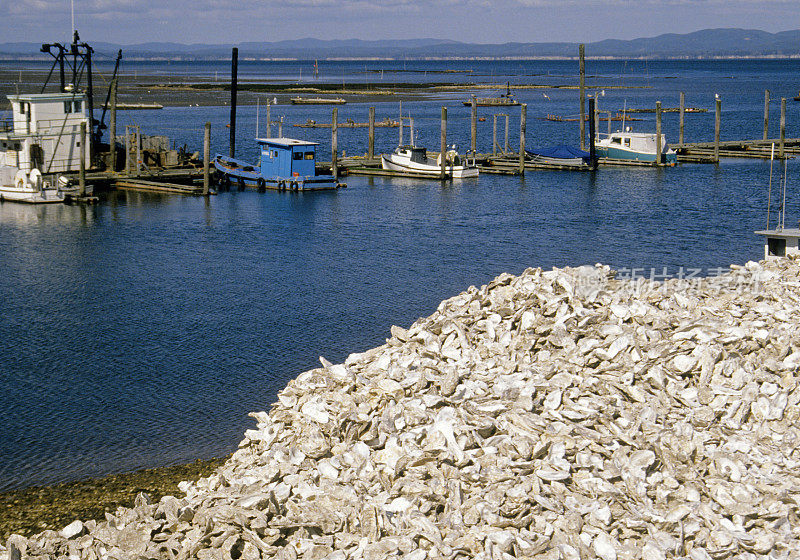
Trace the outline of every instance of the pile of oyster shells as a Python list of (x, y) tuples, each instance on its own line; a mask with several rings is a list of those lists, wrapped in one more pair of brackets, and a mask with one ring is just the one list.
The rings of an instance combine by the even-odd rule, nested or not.
[(410, 560), (476, 558), (487, 560), (540, 559), (797, 558), (800, 553), (800, 423), (800, 387), (800, 260), (785, 259), (737, 266), (721, 276), (699, 279), (624, 279), (606, 266), (524, 271), (520, 276), (502, 275), (479, 289), (474, 287), (442, 303), (432, 315), (406, 329), (393, 326), (387, 343), (334, 365), (321, 358), (322, 367), (301, 374), (282, 391), (270, 412), (252, 413), (258, 426), (246, 432), (237, 452), (215, 475), (180, 485), (185, 497), (166, 497), (154, 504), (141, 494), (134, 508), (120, 509), (101, 523), (76, 521), (59, 532), (47, 531), (29, 539), (13, 535), (6, 547), (8, 558), (179, 559), (381, 560), (402, 557)]

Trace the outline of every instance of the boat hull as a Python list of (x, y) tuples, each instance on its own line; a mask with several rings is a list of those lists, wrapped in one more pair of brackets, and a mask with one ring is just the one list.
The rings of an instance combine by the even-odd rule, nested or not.
[(237, 185), (241, 188), (254, 187), (261, 189), (299, 191), (331, 190), (346, 186), (331, 175), (300, 176), (282, 177), (264, 177), (257, 168), (240, 160), (218, 156), (214, 160), (214, 167), (220, 175), (219, 181), (225, 186)]
[[(406, 161), (399, 161), (391, 156), (381, 154), (382, 169), (397, 172), (428, 176), (436, 178), (441, 176), (441, 170), (440, 166), (422, 164)], [(479, 176), (479, 171), (476, 167), (454, 166), (445, 166), (446, 174), (453, 178), (468, 178)]]
[[(595, 150), (598, 157), (619, 160), (649, 162), (654, 163), (656, 160), (656, 153), (651, 153), (634, 151), (614, 146), (609, 147), (601, 146), (596, 146)], [(673, 150), (662, 154), (662, 163), (670, 165), (677, 163), (677, 155)]]
[(64, 195), (56, 189), (48, 189), (38, 190), (23, 188), (22, 189), (14, 187), (0, 186), (0, 201), (7, 201), (31, 204), (44, 204), (63, 203), (65, 199)]

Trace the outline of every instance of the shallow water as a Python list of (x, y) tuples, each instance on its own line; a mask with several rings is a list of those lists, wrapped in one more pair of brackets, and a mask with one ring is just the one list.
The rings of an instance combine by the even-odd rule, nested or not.
[[(324, 193), (228, 192), (209, 199), (124, 192), (110, 193), (95, 207), (0, 205), (0, 396), (0, 490), (222, 455), (235, 449), (245, 429), (254, 425), (247, 412), (268, 409), (279, 390), (298, 373), (317, 366), (320, 354), (336, 364), (349, 354), (382, 344), (392, 324), (405, 326), (433, 311), (440, 301), (504, 272), (519, 273), (527, 267), (575, 266), (600, 262), (622, 269), (675, 273), (691, 269), (707, 275), (761, 256), (764, 248), (752, 231), (764, 228), (769, 162), (725, 159), (720, 165), (683, 165), (671, 169), (604, 168), (596, 173), (530, 172), (524, 178), (489, 175), (447, 184), (380, 178), (347, 177), (348, 189)], [(736, 72), (735, 87), (725, 91), (724, 138), (759, 136), (764, 87), (789, 89), (793, 67), (726, 66), (705, 68), (672, 63), (660, 72), (678, 75), (639, 93), (652, 100), (694, 80), (703, 86), (692, 94), (705, 97)], [(169, 109), (125, 114), (149, 132), (167, 134), (181, 144), (195, 145), (206, 119), (214, 123), (214, 150), (227, 152), (226, 107)], [(540, 122), (540, 92), (528, 91), (528, 145), (574, 141), (576, 124)], [(440, 99), (403, 105), (415, 118), (418, 143), (438, 147)], [(468, 144), (469, 111), (452, 95), (448, 136), (462, 147)], [(255, 107), (241, 108), (240, 155), (254, 158)], [(713, 113), (687, 116), (687, 140), (713, 136)], [(342, 130), (339, 143), (348, 153), (364, 152), (366, 129)], [(290, 123), (330, 115), (330, 108), (280, 107)], [(796, 196), (796, 163), (789, 164), (788, 224), (800, 214)], [(320, 151), (325, 160), (331, 130), (291, 129), (293, 134), (323, 142)], [(350, 104), (339, 109), (340, 119), (366, 120), (366, 105)], [(379, 129), (378, 151), (397, 144), (397, 129)], [(491, 120), (481, 123), (479, 147), (490, 145)], [(575, 90), (555, 90), (565, 114)], [(677, 119), (665, 114), (665, 133), (674, 139)], [(393, 115), (394, 105), (378, 105), (378, 118)], [(791, 105), (789, 136), (796, 136), (796, 109)]]

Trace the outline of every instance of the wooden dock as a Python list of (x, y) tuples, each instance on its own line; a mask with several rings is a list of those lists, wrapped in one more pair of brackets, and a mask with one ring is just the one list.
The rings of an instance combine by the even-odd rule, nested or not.
[[(715, 163), (714, 154), (716, 148), (720, 158), (746, 158), (769, 159), (773, 153), (772, 147), (774, 144), (774, 158), (780, 158), (781, 139), (758, 139), (752, 140), (719, 141), (718, 145), (713, 142), (700, 142), (679, 144), (672, 146), (677, 153), (679, 162), (702, 163)], [(783, 152), (785, 157), (794, 157), (800, 154), (800, 138), (784, 138), (783, 143)]]
[(137, 178), (116, 179), (112, 184), (113, 188), (125, 190), (132, 190), (152, 192), (167, 193), (190, 195), (203, 195), (203, 186), (189, 185), (176, 183), (144, 180)]

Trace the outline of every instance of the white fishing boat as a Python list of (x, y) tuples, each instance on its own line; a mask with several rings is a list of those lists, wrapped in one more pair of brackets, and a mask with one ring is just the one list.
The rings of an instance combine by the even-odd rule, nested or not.
[[(426, 175), (438, 178), (441, 174), (441, 154), (435, 159), (429, 158), (425, 147), (409, 146), (400, 146), (391, 154), (381, 154), (382, 169), (418, 175)], [(459, 153), (452, 149), (445, 152), (445, 173), (453, 178), (462, 178), (477, 177), (479, 173), (478, 169), (475, 165), (471, 165)]]
[[(628, 126), (624, 131), (611, 132), (607, 134), (598, 134), (595, 144), (596, 153), (598, 157), (611, 159), (648, 162), (656, 162), (657, 138), (655, 133), (632, 132)], [(660, 163), (674, 166), (677, 162), (677, 153), (667, 145), (665, 135), (661, 134), (661, 154)]]
[(65, 198), (64, 194), (57, 188), (44, 181), (41, 172), (35, 168), (29, 172), (12, 166), (1, 165), (0, 170), (0, 201), (10, 201), (35, 204), (50, 203), (63, 203)]

